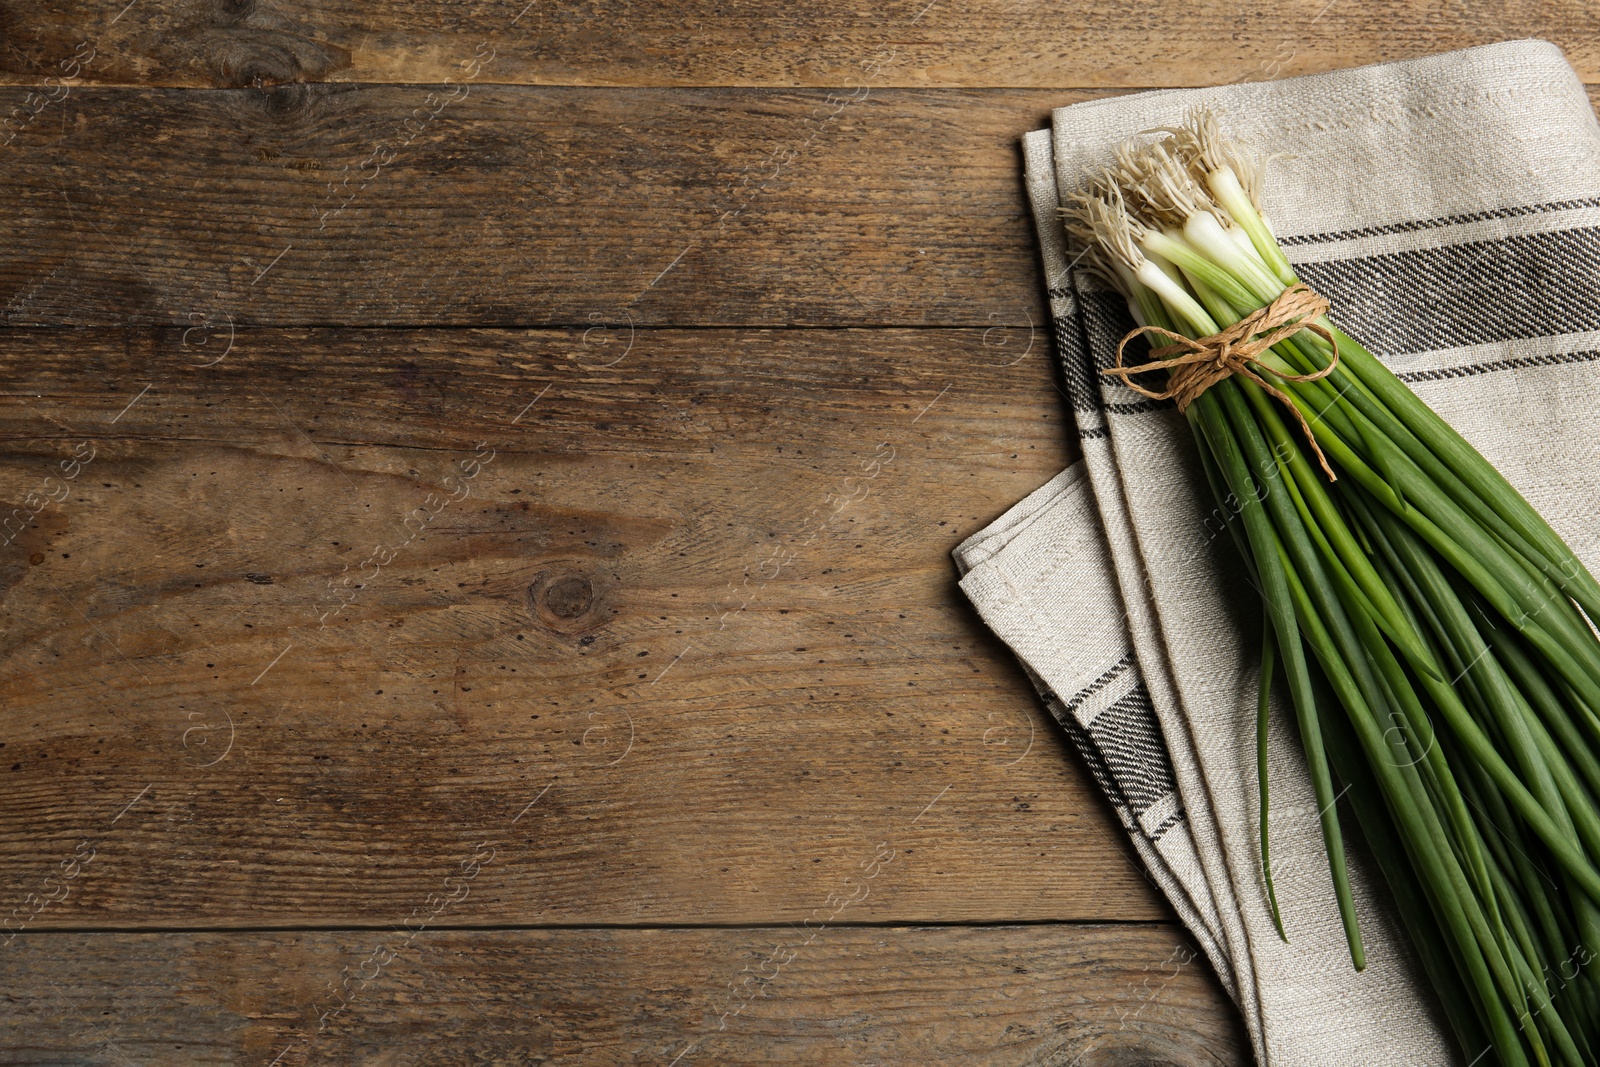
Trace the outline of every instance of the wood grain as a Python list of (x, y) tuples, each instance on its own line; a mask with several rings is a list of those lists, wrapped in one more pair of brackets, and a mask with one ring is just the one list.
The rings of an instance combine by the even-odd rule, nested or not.
[(0, 65), (11, 80), (36, 79), (89, 40), (97, 52), (85, 76), (110, 84), (210, 87), (325, 80), (433, 83), (459, 76), (475, 55), (494, 55), (483, 76), (511, 83), (634, 86), (833, 86), (869, 83), (915, 87), (1090, 87), (1190, 86), (1269, 78), (1406, 58), (1518, 37), (1544, 37), (1562, 45), (1584, 78), (1600, 82), (1600, 21), (1593, 6), (1577, 0), (1493, 2), (1460, 0), (1374, 5), (1341, 0), (1196, 0), (1181, 4), (1022, 4), (1001, 0), (956, 4), (911, 0), (868, 6), (832, 2), (795, 5), (639, 2), (528, 5), (527, 0), (467, 4), (221, 0), (127, 4), (127, 0), (81, 0), (49, 7), (12, 1), (0, 8)]
[(1049, 107), (1087, 96), (1063, 91), (881, 91), (857, 100), (818, 91), (553, 89), (462, 85), (456, 103), (426, 88), (323, 85), (206, 92), (79, 90), (32, 121), (3, 152), (0, 198), (13, 211), (7, 254), (0, 258), (0, 321), (13, 326), (234, 323), (264, 325), (973, 326), (1021, 329), (1045, 322), (1030, 220), (1021, 194), (1017, 137), (1045, 122)]
[(0, 1061), (90, 1063), (668, 1063), (1247, 1064), (1235, 1012), (1132, 859), (1125, 838), (1012, 662), (956, 591), (948, 550), (1073, 459), (1053, 376), (1016, 142), (1055, 106), (1137, 88), (1262, 80), (1534, 35), (1557, 41), (1586, 81), (1600, 81), (1600, 15), (1587, 4), (1430, 0), (1414, 5), (1196, 0), (1185, 5), (731, 5), (99, 0), (0, 3), (0, 196), (9, 224), (0, 270), (0, 537), (0, 776), (0, 987), (9, 1016)]
[[(0, 261), (0, 306), (6, 325), (191, 324), (195, 315), (270, 325), (943, 325), (1020, 327), (1044, 322), (1030, 222), (1021, 196), (1017, 137), (1043, 120), (1047, 107), (1083, 94), (892, 91), (858, 98), (841, 93), (562, 89), (462, 85), (446, 92), (417, 87), (322, 85), (204, 92), (80, 89), (40, 113), (1, 152), (0, 202), (9, 205), (8, 249)], [(0, 91), (0, 107), (24, 99), (15, 88)]]
[(198, 332), (14, 330), (0, 333), (0, 357), (14, 372), (0, 407), (0, 489), (9, 513), (75, 454), (85, 463), (63, 503), (47, 503), (3, 553), (0, 681), (12, 730), (0, 752), (0, 877), (19, 900), (87, 841), (98, 857), (68, 898), (39, 912), (35, 927), (323, 924), (390, 917), (420, 904), (480, 840), (499, 851), (460, 923), (799, 922), (886, 847), (901, 858), (853, 917), (889, 921), (1150, 918), (1166, 914), (1083, 772), (1042, 716), (1007, 652), (985, 633), (957, 589), (948, 550), (1067, 464), (1063, 415), (1043, 339), (991, 331), (576, 331), (277, 331)]
[(427, 931), (407, 941), (389, 929), (338, 932), (24, 935), (8, 947), (1, 986), (12, 1026), (14, 1062), (182, 1064), (344, 1064), (376, 1067), (403, 1064), (810, 1064), (922, 1064), (1237, 1067), (1249, 1064), (1248, 1046), (1221, 991), (1192, 946), (1168, 926), (821, 928), (813, 938), (782, 926), (734, 930)]

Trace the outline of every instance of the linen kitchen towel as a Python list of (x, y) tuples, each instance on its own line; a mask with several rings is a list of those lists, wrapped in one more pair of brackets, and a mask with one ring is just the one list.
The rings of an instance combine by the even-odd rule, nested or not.
[[(990, 625), (1015, 648), (1048, 710), (1061, 726), (1122, 823), (1150, 877), (1191, 930), (1231, 996), (1238, 997), (1230, 959), (1222, 949), (1214, 899), (1201, 871), (1200, 861), (1174, 781), (1171, 763), (1121, 616), (1121, 602), (1083, 463), (1068, 469), (955, 550), (956, 565), (967, 578), (962, 587), (981, 608), (1018, 608), (1027, 613), (1025, 628), (1005, 629), (1005, 616)], [(1019, 594), (1048, 570), (1054, 580), (1074, 582), (1076, 597), (1035, 601)], [(1047, 681), (1028, 666), (1030, 662), (1051, 663), (1053, 682)], [(1063, 526), (1063, 516), (1070, 516), (1076, 525)]]
[[(1274, 875), (1291, 943), (1280, 942), (1268, 912), (1258, 855), (1254, 728), (1260, 607), (1210, 502), (1186, 424), (1170, 403), (1151, 401), (1100, 374), (1132, 323), (1122, 299), (1073, 264), (1056, 209), (1087, 169), (1109, 162), (1114, 145), (1137, 131), (1179, 123), (1189, 105), (1213, 107), (1227, 133), (1275, 159), (1266, 181), (1264, 211), (1303, 280), (1332, 301), (1334, 315), (1459, 430), (1529, 498), (1592, 570), (1600, 561), (1600, 132), (1582, 84), (1553, 45), (1524, 40), (1398, 63), (1275, 82), (1136, 94), (1057, 109), (1051, 130), (1028, 135), (1023, 147), (1062, 367), (1084, 451), (1083, 473), (1031, 498), (956, 552), (968, 596), (1044, 689), (1063, 698), (1051, 707), (1081, 725), (1079, 694), (1125, 658), (1146, 693), (1150, 716), (1107, 721), (1088, 734), (1102, 756), (1158, 728), (1177, 801), (1165, 830), (1134, 814), (1132, 825), (1158, 854), (1190, 847), (1196, 862), (1152, 870), (1236, 997), (1262, 1065), (1465, 1063), (1453, 1047), (1372, 864), (1354, 854), (1352, 884), (1368, 947), (1367, 971), (1353, 971), (1334, 905), (1312, 791), (1289, 714), (1275, 707), (1272, 733)], [(1100, 760), (1126, 808), (1161, 758), (1145, 752), (1139, 762)]]

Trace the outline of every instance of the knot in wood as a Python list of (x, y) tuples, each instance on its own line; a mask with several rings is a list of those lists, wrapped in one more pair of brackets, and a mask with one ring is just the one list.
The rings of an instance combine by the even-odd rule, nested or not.
[(575, 619), (588, 610), (592, 602), (593, 590), (591, 583), (585, 578), (579, 575), (567, 575), (546, 588), (544, 596), (545, 603), (551, 613), (562, 619)]
[(607, 587), (602, 579), (562, 566), (556, 565), (540, 573), (527, 589), (527, 604), (530, 612), (547, 631), (568, 635), (577, 636), (604, 624), (611, 613), (607, 610)]

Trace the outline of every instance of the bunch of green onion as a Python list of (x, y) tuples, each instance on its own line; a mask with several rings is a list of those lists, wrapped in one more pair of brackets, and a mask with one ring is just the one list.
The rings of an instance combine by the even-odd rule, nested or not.
[[(1347, 878), (1337, 796), (1346, 794), (1464, 1052), (1504, 1064), (1596, 1064), (1600, 1055), (1600, 976), (1590, 964), (1600, 953), (1600, 646), (1588, 620), (1600, 620), (1600, 586), (1546, 522), (1494, 468), (1361, 345), (1319, 315), (1260, 355), (1254, 368), (1281, 396), (1241, 373), (1222, 379), (1184, 409), (1214, 493), (1265, 607), (1257, 745), (1263, 880), (1275, 923), (1285, 931), (1272, 883), (1267, 828), (1267, 693), (1281, 673), (1313, 781), (1337, 903), (1355, 967), (1366, 962)], [(1134, 138), (1063, 214), (1096, 270), (1125, 294), (1136, 323), (1199, 339), (1216, 334), (1300, 283), (1258, 208), (1261, 169), (1200, 110), (1182, 125)]]

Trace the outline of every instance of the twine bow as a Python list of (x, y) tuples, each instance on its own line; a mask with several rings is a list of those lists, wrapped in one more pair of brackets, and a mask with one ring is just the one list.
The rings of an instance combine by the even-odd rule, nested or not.
[[(1246, 377), (1286, 406), (1293, 413), (1318, 460), (1331, 481), (1337, 478), (1315, 439), (1307, 419), (1284, 391), (1262, 378), (1255, 367), (1285, 382), (1312, 382), (1328, 376), (1339, 363), (1338, 340), (1326, 326), (1310, 321), (1328, 311), (1329, 302), (1302, 283), (1295, 283), (1265, 307), (1256, 310), (1220, 332), (1196, 340), (1157, 326), (1144, 326), (1128, 332), (1117, 346), (1116, 365), (1101, 372), (1119, 378), (1132, 390), (1155, 400), (1173, 399), (1181, 413), (1211, 386), (1236, 373)], [(1329, 365), (1312, 374), (1284, 374), (1261, 362), (1261, 354), (1303, 328), (1326, 338), (1333, 347)], [(1174, 342), (1151, 350), (1151, 361), (1135, 367), (1124, 366), (1124, 351), (1130, 340), (1147, 333), (1158, 334)], [(1135, 375), (1162, 370), (1170, 371), (1167, 390), (1153, 391), (1133, 381)]]

